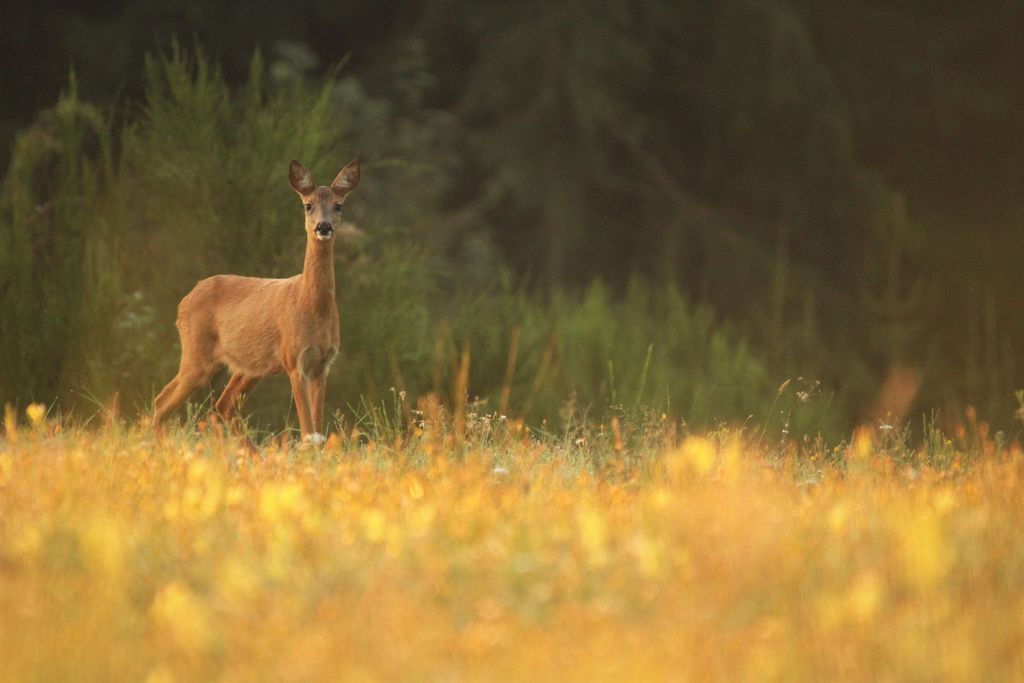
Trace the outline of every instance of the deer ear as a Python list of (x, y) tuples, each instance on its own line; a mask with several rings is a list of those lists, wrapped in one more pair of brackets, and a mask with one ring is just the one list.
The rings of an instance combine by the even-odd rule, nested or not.
[(332, 183), (332, 189), (340, 195), (345, 196), (357, 186), (360, 176), (360, 165), (358, 160), (353, 160), (342, 169)]
[(292, 160), (289, 169), (289, 179), (291, 186), (298, 194), (303, 195), (307, 194), (313, 191), (315, 187), (311, 174), (297, 160)]

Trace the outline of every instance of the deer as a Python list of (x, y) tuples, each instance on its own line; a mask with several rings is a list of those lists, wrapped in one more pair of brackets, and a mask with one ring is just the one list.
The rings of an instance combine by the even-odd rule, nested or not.
[(179, 303), (176, 324), (180, 336), (181, 354), (178, 372), (155, 398), (153, 429), (162, 434), (167, 417), (199, 387), (208, 384), (214, 375), (226, 366), (231, 375), (213, 409), (251, 453), (257, 449), (244, 431), (238, 414), (244, 400), (261, 378), (276, 374), (287, 374), (299, 422), (302, 447), (315, 447), (327, 441), (322, 432), (327, 374), (340, 348), (339, 314), (336, 301), (333, 247), (343, 204), (360, 181), (360, 165), (357, 159), (343, 167), (330, 186), (316, 186), (309, 171), (294, 159), (289, 166), (289, 181), (293, 190), (300, 196), (305, 214), (305, 255), (302, 273), (289, 278), (263, 278), (224, 274), (199, 281)]

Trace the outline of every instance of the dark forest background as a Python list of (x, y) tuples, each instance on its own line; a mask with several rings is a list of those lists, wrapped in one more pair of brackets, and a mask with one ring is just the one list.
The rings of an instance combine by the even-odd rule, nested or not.
[[(45, 401), (82, 414), (118, 393), (123, 406), (146, 407), (177, 364), (173, 308), (196, 279), (218, 272), (287, 276), (301, 266), (301, 212), (285, 181), (288, 160), (300, 157), (324, 183), (353, 156), (364, 160), (363, 183), (349, 204), (349, 218), (367, 234), (339, 254), (345, 361), (335, 374), (329, 400), (354, 411), (389, 400), (390, 390), (460, 392), (460, 367), (469, 361), (468, 392), (481, 406), (540, 420), (645, 408), (699, 422), (755, 418), (837, 433), (864, 419), (937, 415), (956, 420), (968, 404), (1005, 429), (1012, 422), (1024, 359), (1021, 256), (1024, 252), (1024, 3), (1014, 0), (974, 2), (813, 0), (496, 2), (378, 0), (202, 3), (143, 0), (134, 2), (6, 4), (0, 24), (0, 232), (0, 402)], [(288, 390), (271, 382), (260, 405), (282, 405)]]

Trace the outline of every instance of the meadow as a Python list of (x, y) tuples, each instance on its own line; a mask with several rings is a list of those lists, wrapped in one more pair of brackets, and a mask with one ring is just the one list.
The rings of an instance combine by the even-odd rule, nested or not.
[(265, 440), (260, 456), (247, 456), (214, 425), (194, 420), (158, 442), (146, 428), (117, 421), (85, 429), (47, 418), (41, 404), (20, 415), (9, 408), (0, 455), (0, 680), (169, 681), (772, 680), (1018, 681), (1024, 674), (1024, 499), (1024, 452), (970, 423), (949, 439), (934, 430), (914, 449), (899, 430), (860, 429), (851, 442), (833, 446), (771, 438), (741, 428), (694, 434), (664, 416), (598, 423), (570, 435), (542, 435), (502, 415), (448, 414), (430, 402), (403, 428), (335, 433), (321, 451), (295, 451), (286, 434)]
[[(72, 71), (63, 94), (14, 137), (0, 191), (0, 536), (0, 683), (7, 681), (864, 681), (996, 681), (1024, 679), (1024, 453), (1020, 446), (1024, 398), (1014, 363), (1020, 344), (1016, 207), (997, 240), (992, 226), (921, 210), (855, 150), (853, 112), (837, 113), (797, 23), (757, 2), (747, 20), (735, 2), (719, 21), (655, 21), (660, 25), (731, 27), (737, 37), (678, 83), (707, 83), (653, 119), (600, 61), (564, 79), (572, 108), (547, 95), (518, 113), (506, 101), (516, 82), (486, 68), (466, 82), (482, 96), (431, 95), (436, 76), (424, 47), (414, 40), (383, 70), (313, 69), (299, 43), (229, 66), (177, 44), (147, 57), (133, 97), (105, 102)], [(365, 163), (358, 193), (345, 207), (353, 242), (338, 241), (336, 264), (342, 345), (327, 394), (334, 421), (323, 449), (296, 450), (287, 379), (267, 378), (245, 408), (260, 453), (249, 455), (198, 407), (161, 440), (147, 426), (154, 396), (178, 364), (175, 307), (197, 280), (219, 272), (284, 278), (302, 269), (302, 210), (286, 180), (289, 159), (301, 159), (322, 180), (356, 154)], [(799, 57), (798, 79), (750, 78), (727, 55), (762, 43), (766, 54)], [(780, 41), (747, 38), (746, 20), (781, 32)], [(559, 44), (530, 19), (521, 37)], [(574, 68), (617, 51), (580, 50)], [(515, 69), (532, 87), (537, 68)], [(604, 10), (570, 22), (606, 21)], [(913, 146), (893, 159), (920, 159)]]

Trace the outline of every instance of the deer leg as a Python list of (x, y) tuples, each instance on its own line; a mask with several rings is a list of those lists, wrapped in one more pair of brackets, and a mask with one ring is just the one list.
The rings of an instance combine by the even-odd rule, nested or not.
[(213, 407), (213, 411), (215, 415), (219, 416), (226, 425), (230, 426), (230, 421), (234, 411), (234, 395), (236, 388), (243, 378), (241, 375), (236, 373), (231, 375), (227, 383)]
[(158, 430), (161, 428), (164, 421), (173, 408), (168, 409), (168, 404), (171, 398), (175, 393), (180, 380), (177, 374), (162, 390), (156, 398), (154, 403), (155, 407), (153, 422), (153, 427)]
[(300, 425), (300, 432), (304, 440), (310, 432), (310, 425), (309, 402), (307, 380), (297, 368), (289, 372), (289, 377), (291, 384), (292, 392)]
[(199, 387), (210, 379), (212, 373), (197, 371), (185, 371), (180, 369), (178, 373), (159, 394), (155, 401), (155, 409), (153, 425), (156, 430), (161, 430), (167, 417)]
[(215, 404), (214, 411), (226, 422), (230, 420), (235, 413), (236, 409), (236, 398), (239, 393), (239, 387), (244, 383), (246, 379), (243, 375), (237, 373), (232, 375)]
[(324, 404), (326, 384), (326, 375), (321, 375), (317, 377), (312, 377), (308, 379), (311, 425), (312, 434), (320, 435), (322, 439), (324, 434), (320, 431), (323, 423)]
[(232, 375), (215, 405), (215, 410), (221, 417), (235, 436), (242, 439), (244, 447), (251, 452), (257, 451), (255, 445), (244, 433), (242, 421), (238, 413), (248, 394), (258, 381), (259, 377), (245, 376), (238, 374)]

